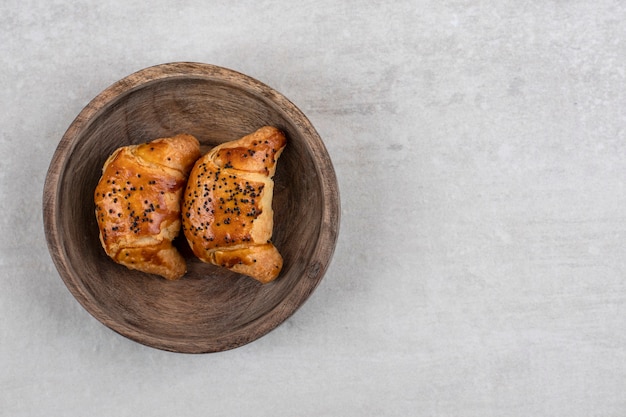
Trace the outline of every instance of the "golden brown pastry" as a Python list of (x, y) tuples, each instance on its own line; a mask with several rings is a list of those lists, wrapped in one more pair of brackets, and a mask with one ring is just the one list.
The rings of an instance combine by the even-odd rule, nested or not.
[(170, 138), (161, 138), (145, 144), (128, 146), (117, 149), (105, 162), (102, 176), (96, 188), (94, 197), (97, 222), (100, 230), (100, 240), (107, 255), (117, 262), (130, 268), (162, 276), (167, 279), (172, 280), (182, 277), (186, 271), (186, 264), (183, 258), (173, 245), (172, 241), (180, 231), (180, 216), (181, 198), (188, 174), (193, 164), (201, 154), (198, 140), (191, 135), (181, 134)]
[(263, 283), (267, 283), (275, 279), (282, 269), (283, 259), (271, 241), (273, 225), (272, 203), (276, 163), (286, 144), (284, 133), (273, 127), (266, 126), (240, 139), (218, 145), (197, 161), (192, 169), (183, 199), (182, 217), (184, 233), (195, 255), (201, 260), (251, 277)]

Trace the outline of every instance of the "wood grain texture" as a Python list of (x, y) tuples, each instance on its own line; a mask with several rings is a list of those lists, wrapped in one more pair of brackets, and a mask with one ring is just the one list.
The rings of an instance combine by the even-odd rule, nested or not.
[[(122, 335), (149, 346), (170, 351), (193, 353), (222, 351), (246, 344), (269, 332), (289, 317), (309, 296), (320, 282), (333, 254), (339, 226), (339, 194), (334, 170), (322, 140), (306, 117), (286, 98), (269, 87), (249, 77), (231, 70), (200, 63), (171, 63), (145, 69), (118, 81), (91, 101), (68, 128), (53, 157), (44, 186), (44, 220), (48, 246), (58, 271), (72, 294), (99, 321)], [(174, 243), (187, 260), (188, 274), (180, 280), (172, 282), (117, 265), (107, 257), (99, 243), (92, 196), (106, 158), (118, 147), (187, 132), (198, 138), (204, 152), (218, 144), (241, 137), (264, 125), (272, 125), (284, 131), (289, 141), (276, 170), (273, 208), (275, 213), (273, 242), (284, 257), (283, 270), (276, 281), (264, 286), (247, 277), (201, 262), (194, 257), (181, 235)]]

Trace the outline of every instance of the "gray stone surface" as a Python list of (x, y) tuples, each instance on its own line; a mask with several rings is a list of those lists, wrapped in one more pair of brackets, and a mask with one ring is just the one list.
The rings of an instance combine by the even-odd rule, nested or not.
[[(314, 1), (29, 1), (3, 0), (0, 11), (0, 415), (151, 416), (624, 416), (626, 412), (626, 103), (626, 3), (619, 1)], [(129, 341), (100, 324), (78, 305), (59, 278), (46, 249), (41, 212), (42, 186), (50, 159), (63, 133), (82, 107), (105, 87), (136, 70), (159, 63), (183, 60), (213, 63), (249, 74), (284, 93), (308, 115), (327, 145), (337, 171), (342, 197), (342, 228), (335, 256), (324, 281), (303, 308), (279, 328), (254, 343), (225, 353), (193, 356), (162, 352)]]

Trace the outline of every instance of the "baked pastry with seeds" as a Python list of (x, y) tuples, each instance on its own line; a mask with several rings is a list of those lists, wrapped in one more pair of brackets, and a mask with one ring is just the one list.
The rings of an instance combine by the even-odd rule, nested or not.
[(184, 234), (195, 255), (201, 260), (251, 277), (262, 283), (267, 283), (278, 277), (283, 265), (283, 258), (271, 241), (273, 226), (273, 213), (272, 204), (276, 163), (286, 144), (285, 135), (277, 128), (266, 126), (240, 139), (218, 145), (198, 160), (191, 171), (183, 198), (182, 219)]
[(181, 226), (180, 217), (181, 199), (188, 175), (194, 163), (201, 155), (198, 139), (185, 133), (168, 138), (161, 138), (145, 144), (126, 146), (115, 150), (105, 162), (102, 175), (94, 194), (96, 219), (100, 232), (100, 240), (107, 255), (116, 262), (129, 268), (161, 276), (169, 280), (176, 280), (186, 273), (186, 261), (172, 244), (173, 239), (178, 235)]

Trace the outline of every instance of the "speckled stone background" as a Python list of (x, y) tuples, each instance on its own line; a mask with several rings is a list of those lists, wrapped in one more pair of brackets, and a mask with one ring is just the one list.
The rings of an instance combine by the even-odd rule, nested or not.
[[(3, 0), (0, 11), (0, 416), (193, 416), (626, 416), (626, 2), (605, 0), (405, 1), (128, 1)], [(342, 226), (336, 253), (324, 281), (306, 304), (281, 327), (253, 343), (225, 353), (191, 356), (158, 351), (127, 340), (97, 322), (71, 297), (53, 266), (45, 244), (41, 210), (42, 187), (50, 159), (65, 130), (85, 104), (114, 81), (149, 65), (182, 60), (212, 63), (244, 72), (281, 91), (307, 114), (323, 138), (336, 167), (342, 198)]]

